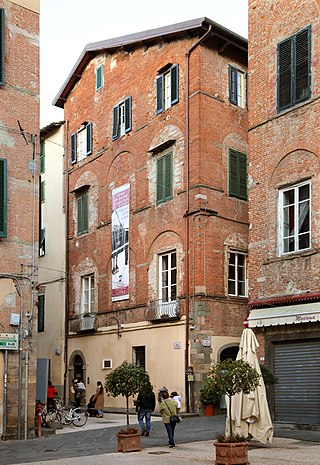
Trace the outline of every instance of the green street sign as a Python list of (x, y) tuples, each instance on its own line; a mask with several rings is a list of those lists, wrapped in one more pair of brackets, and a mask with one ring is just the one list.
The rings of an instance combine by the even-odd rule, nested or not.
[(8, 333), (10, 334), (4, 333), (0, 333), (0, 350), (18, 350), (18, 341), (19, 339), (18, 334), (14, 333)]

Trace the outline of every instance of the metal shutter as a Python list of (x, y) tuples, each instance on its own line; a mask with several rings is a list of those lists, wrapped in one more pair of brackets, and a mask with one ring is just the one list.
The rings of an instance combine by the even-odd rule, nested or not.
[(279, 380), (279, 384), (275, 385), (275, 420), (292, 423), (316, 424), (320, 424), (320, 338), (319, 340), (278, 343), (274, 345), (274, 363), (275, 373)]

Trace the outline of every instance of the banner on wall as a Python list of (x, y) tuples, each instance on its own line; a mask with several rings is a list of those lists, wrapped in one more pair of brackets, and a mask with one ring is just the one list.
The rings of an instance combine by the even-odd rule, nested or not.
[(112, 301), (117, 301), (124, 300), (129, 298), (129, 219), (130, 197), (130, 184), (127, 184), (112, 190)]

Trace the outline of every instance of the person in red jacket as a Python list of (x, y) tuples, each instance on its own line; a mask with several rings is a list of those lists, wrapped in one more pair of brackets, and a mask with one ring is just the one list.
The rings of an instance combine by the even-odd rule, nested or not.
[(47, 401), (48, 408), (53, 408), (54, 406), (54, 399), (58, 394), (55, 386), (53, 386), (51, 381), (48, 381)]

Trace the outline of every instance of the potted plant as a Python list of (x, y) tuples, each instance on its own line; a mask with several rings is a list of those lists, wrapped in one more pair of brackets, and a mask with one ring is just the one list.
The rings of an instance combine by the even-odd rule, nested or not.
[(210, 416), (214, 415), (215, 407), (219, 405), (221, 397), (221, 396), (220, 392), (216, 391), (214, 388), (210, 377), (209, 376), (204, 382), (200, 390), (200, 400), (204, 407), (204, 412), (205, 416)]
[(135, 428), (130, 428), (129, 419), (129, 398), (137, 394), (148, 386), (150, 386), (150, 379), (148, 374), (143, 368), (124, 361), (121, 365), (108, 374), (105, 378), (105, 387), (107, 394), (115, 397), (122, 396), (126, 398), (126, 406), (127, 428), (119, 431), (117, 435), (118, 439), (118, 452), (123, 452), (140, 451), (141, 449), (140, 441), (141, 437), (140, 432)]
[(248, 443), (244, 437), (233, 435), (232, 428), (231, 410), (232, 404), (232, 396), (239, 393), (248, 394), (256, 389), (260, 382), (260, 376), (256, 369), (252, 367), (249, 363), (243, 360), (234, 360), (228, 359), (221, 362), (216, 363), (212, 368), (208, 376), (213, 389), (221, 395), (226, 395), (228, 399), (229, 415), (230, 427), (229, 425), (230, 436), (220, 435), (217, 438), (217, 442), (214, 443), (216, 450), (216, 464), (226, 464), (230, 465), (237, 464), (248, 464)]

